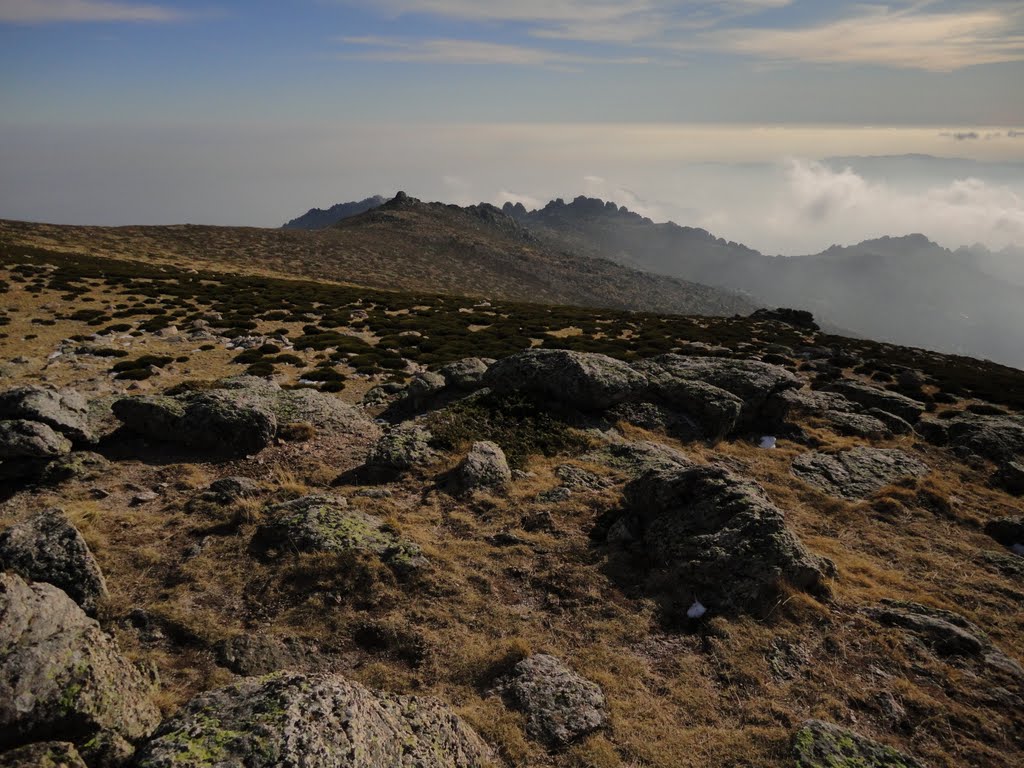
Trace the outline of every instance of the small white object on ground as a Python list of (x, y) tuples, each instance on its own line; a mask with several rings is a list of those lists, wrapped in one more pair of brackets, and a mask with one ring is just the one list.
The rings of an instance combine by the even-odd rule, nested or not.
[(692, 619), (699, 619), (707, 612), (707, 608), (696, 599), (687, 611), (687, 616)]
[(775, 449), (776, 447), (777, 438), (773, 436), (763, 436), (760, 441), (759, 447), (765, 449)]

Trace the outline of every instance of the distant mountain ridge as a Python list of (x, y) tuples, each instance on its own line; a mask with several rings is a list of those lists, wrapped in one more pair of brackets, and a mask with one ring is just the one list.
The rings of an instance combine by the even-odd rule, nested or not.
[(797, 257), (766, 256), (744, 245), (718, 238), (704, 230), (667, 223), (656, 223), (613, 203), (579, 196), (569, 204), (559, 199), (533, 212), (520, 205), (505, 204), (505, 212), (549, 242), (561, 242), (581, 253), (608, 258), (644, 271), (663, 274), (739, 292), (762, 304), (808, 309), (820, 320), (875, 339), (986, 358), (1024, 368), (1024, 344), (1020, 332), (1024, 325), (1024, 252), (1014, 248), (995, 253), (979, 247), (951, 252), (920, 234), (872, 239), (850, 247), (834, 246), (819, 254)]
[(303, 215), (293, 219), (283, 225), (281, 229), (302, 230), (312, 230), (325, 229), (345, 218), (363, 213), (386, 202), (386, 198), (378, 194), (360, 201), (336, 204), (327, 209), (312, 208)]

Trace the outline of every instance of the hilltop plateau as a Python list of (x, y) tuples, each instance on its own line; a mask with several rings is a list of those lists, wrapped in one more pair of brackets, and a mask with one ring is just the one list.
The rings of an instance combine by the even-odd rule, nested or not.
[[(405, 274), (363, 286), (311, 246), (291, 255), (285, 244), (371, 236), (385, 255), (410, 227), (423, 242), (439, 242), (451, 220), (477, 217), (491, 242), (495, 219), (527, 251), (536, 237), (491, 210), (439, 209), (401, 198), (323, 235), (197, 229), (93, 230), (5, 224), (0, 249), (0, 563), (0, 765), (175, 766), (346, 765), (632, 767), (1018, 766), (1024, 758), (1024, 516), (1024, 373), (997, 364), (822, 332), (808, 313), (778, 309), (726, 317), (636, 312), (456, 295)], [(237, 243), (261, 244), (261, 274)], [(269, 274), (293, 265), (301, 280)]]

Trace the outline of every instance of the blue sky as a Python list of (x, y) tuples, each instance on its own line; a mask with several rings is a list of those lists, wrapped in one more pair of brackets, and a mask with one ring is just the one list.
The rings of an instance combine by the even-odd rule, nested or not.
[[(275, 225), (305, 208), (407, 187), (412, 194), (458, 202), (571, 196), (581, 191), (617, 195), (653, 211), (744, 230), (738, 212), (700, 210), (686, 194), (694, 163), (758, 163), (789, 169), (793, 158), (921, 153), (1014, 163), (1024, 160), (1024, 3), (1019, 0), (529, 0), (310, 0), (226, 2), (215, 0), (0, 0), (0, 217), (103, 223), (194, 221)], [(1011, 196), (1000, 203), (1012, 216), (984, 226), (1016, 234), (1018, 201)], [(771, 234), (753, 227), (749, 236), (773, 240)], [(964, 231), (964, 240), (989, 231)]]

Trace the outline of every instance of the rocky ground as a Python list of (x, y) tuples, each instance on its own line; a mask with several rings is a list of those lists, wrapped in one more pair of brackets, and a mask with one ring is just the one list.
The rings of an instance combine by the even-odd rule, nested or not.
[(1024, 416), (1024, 374), (999, 366), (822, 334), (807, 316), (787, 312), (728, 319), (666, 317), (388, 293), (14, 249), (0, 261), (0, 491), (0, 766), (734, 766), (1017, 766), (1024, 760)]

